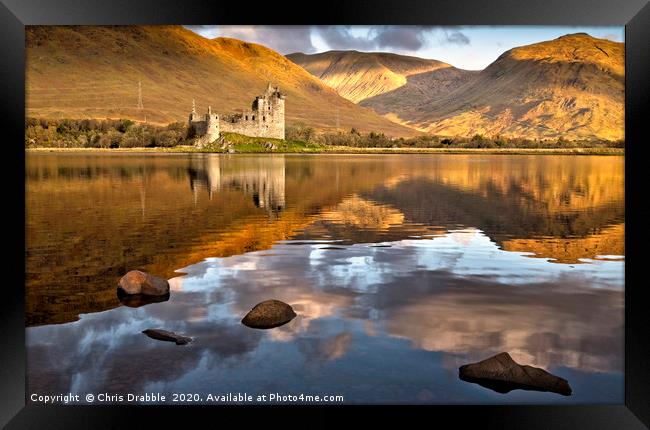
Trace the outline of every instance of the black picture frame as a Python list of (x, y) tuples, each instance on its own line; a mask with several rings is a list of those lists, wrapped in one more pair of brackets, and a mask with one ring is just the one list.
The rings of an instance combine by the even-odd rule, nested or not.
[[(177, 1), (167, 0), (4, 0), (0, 7), (2, 115), (4, 126), (5, 183), (11, 185), (7, 201), (6, 222), (13, 234), (5, 237), (9, 277), (4, 285), (0, 321), (2, 337), (0, 375), (0, 424), (12, 428), (129, 428), (154, 418), (168, 425), (186, 425), (199, 415), (210, 414), (207, 422), (213, 425), (250, 425), (251, 418), (268, 420), (269, 424), (292, 425), (340, 423), (352, 409), (362, 412), (361, 419), (372, 419), (406, 425), (414, 418), (447, 428), (471, 424), (475, 427), (507, 429), (577, 428), (600, 429), (641, 429), (650, 426), (650, 373), (645, 362), (650, 356), (650, 339), (647, 333), (647, 282), (639, 282), (643, 261), (641, 257), (645, 236), (642, 222), (644, 215), (642, 194), (645, 152), (650, 143), (642, 131), (650, 98), (650, 83), (645, 73), (650, 71), (650, 5), (644, 0), (611, 1), (603, 0), (547, 0), (543, 2), (459, 0), (443, 1), (409, 0), (342, 1), (332, 0), (323, 5), (293, 3), (205, 0)], [(625, 399), (623, 404), (607, 405), (547, 406), (522, 405), (512, 406), (390, 406), (353, 408), (344, 406), (316, 407), (292, 406), (237, 407), (213, 406), (192, 407), (132, 406), (25, 406), (24, 252), (25, 231), (18, 228), (25, 220), (24, 193), (24, 148), (23, 144), (25, 103), (25, 25), (176, 24), (227, 24), (412, 24), (447, 25), (625, 25), (626, 85), (625, 118), (626, 136), (625, 174), (626, 179), (625, 378)]]

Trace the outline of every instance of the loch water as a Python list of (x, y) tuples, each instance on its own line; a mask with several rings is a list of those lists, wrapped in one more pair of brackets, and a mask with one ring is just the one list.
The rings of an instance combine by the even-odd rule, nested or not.
[[(624, 158), (619, 156), (469, 155), (303, 155), (52, 153), (26, 154), (26, 303), (27, 393), (32, 394), (165, 394), (170, 404), (174, 393), (194, 393), (204, 402), (207, 394), (341, 395), (346, 403), (422, 403), (445, 404), (491, 403), (621, 403), (623, 399), (624, 259)], [(519, 363), (540, 367), (569, 381), (573, 395), (517, 390), (504, 394), (458, 379), (458, 367), (505, 351)], [(133, 268), (170, 279), (170, 299), (156, 303), (122, 303), (115, 292), (119, 278)], [(285, 326), (267, 330), (250, 329), (239, 322), (256, 303), (272, 298), (290, 303), (298, 316)], [(157, 327), (194, 338), (184, 347), (150, 338), (140, 332)]]

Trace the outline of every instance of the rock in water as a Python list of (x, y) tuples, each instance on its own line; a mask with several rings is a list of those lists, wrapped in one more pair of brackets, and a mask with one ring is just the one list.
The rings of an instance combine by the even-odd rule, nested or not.
[(254, 306), (250, 312), (240, 321), (245, 325), (252, 328), (274, 328), (285, 324), (292, 320), (296, 315), (291, 306), (281, 301), (275, 300), (266, 300)]
[(142, 332), (151, 338), (159, 340), (175, 342), (178, 345), (184, 345), (192, 341), (192, 338), (180, 335), (175, 333), (160, 329), (147, 329)]
[(168, 281), (165, 279), (154, 276), (138, 270), (132, 270), (121, 278), (117, 288), (126, 294), (161, 295), (169, 294), (170, 288)]
[(503, 352), (485, 360), (475, 363), (464, 365), (459, 368), (459, 379), (469, 382), (473, 382), (500, 393), (506, 393), (515, 389), (552, 392), (567, 396), (573, 392), (566, 380), (551, 374), (542, 369), (516, 363), (507, 352)]

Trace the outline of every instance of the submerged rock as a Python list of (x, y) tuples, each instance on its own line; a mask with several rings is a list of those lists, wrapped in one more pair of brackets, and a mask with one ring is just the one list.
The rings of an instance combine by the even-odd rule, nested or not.
[(250, 312), (240, 321), (245, 325), (252, 328), (274, 328), (285, 324), (291, 321), (296, 315), (291, 306), (279, 300), (266, 300), (254, 306)]
[(567, 380), (551, 374), (542, 369), (516, 363), (508, 353), (503, 352), (485, 360), (475, 363), (464, 365), (459, 368), (459, 379), (475, 383), (500, 393), (506, 393), (515, 389), (552, 392), (567, 396), (572, 394), (572, 390)]
[(141, 332), (145, 334), (149, 337), (158, 340), (175, 342), (178, 345), (184, 345), (192, 341), (192, 338), (180, 335), (175, 333), (160, 329), (147, 329)]
[(170, 288), (168, 281), (166, 279), (160, 278), (138, 270), (131, 270), (119, 280), (118, 289), (119, 290), (126, 294), (135, 294), (152, 295), (156, 296), (169, 294)]

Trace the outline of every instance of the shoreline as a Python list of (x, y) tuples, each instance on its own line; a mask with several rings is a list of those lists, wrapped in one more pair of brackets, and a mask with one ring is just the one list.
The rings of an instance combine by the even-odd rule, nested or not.
[[(506, 155), (611, 155), (618, 156), (625, 155), (625, 148), (362, 148), (333, 146), (321, 149), (311, 149), (303, 151), (243, 151), (234, 153), (235, 155), (240, 154), (483, 154)], [(193, 153), (230, 154), (218, 151), (207, 151), (190, 146), (146, 148), (26, 148), (25, 151), (38, 153), (49, 152), (71, 153), (75, 152), (86, 153), (151, 153), (164, 154)]]

